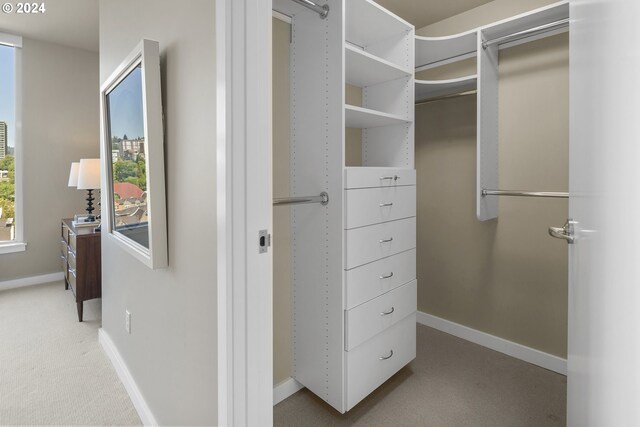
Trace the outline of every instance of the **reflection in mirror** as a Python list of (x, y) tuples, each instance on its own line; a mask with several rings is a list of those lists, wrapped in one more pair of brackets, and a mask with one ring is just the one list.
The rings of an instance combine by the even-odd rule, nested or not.
[(101, 87), (102, 136), (101, 153), (104, 186), (103, 209), (106, 241), (112, 242), (152, 269), (166, 268), (168, 264), (165, 184), (160, 59), (158, 42), (143, 39), (103, 83)]
[(145, 147), (144, 119), (141, 65), (138, 65), (111, 90), (106, 96), (106, 103), (109, 127), (110, 155), (112, 170), (111, 176), (113, 187), (112, 207), (113, 230), (125, 235), (144, 247), (149, 249), (149, 222), (147, 204), (146, 154)]

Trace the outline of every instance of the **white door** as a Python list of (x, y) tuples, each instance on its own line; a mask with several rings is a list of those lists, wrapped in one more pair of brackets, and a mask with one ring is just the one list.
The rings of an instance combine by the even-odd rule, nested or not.
[(568, 425), (573, 426), (640, 426), (640, 0), (571, 0), (571, 34), (570, 39), (571, 83), (570, 201), (569, 212), (575, 222), (575, 241), (569, 248)]

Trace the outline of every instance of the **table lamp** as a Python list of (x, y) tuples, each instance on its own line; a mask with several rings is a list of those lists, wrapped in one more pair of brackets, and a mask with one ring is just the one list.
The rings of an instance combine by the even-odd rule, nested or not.
[(100, 159), (81, 159), (79, 163), (77, 187), (78, 190), (88, 190), (87, 205), (88, 221), (94, 221), (95, 219), (92, 213), (94, 209), (93, 204), (94, 197), (92, 192), (95, 190), (100, 189)]

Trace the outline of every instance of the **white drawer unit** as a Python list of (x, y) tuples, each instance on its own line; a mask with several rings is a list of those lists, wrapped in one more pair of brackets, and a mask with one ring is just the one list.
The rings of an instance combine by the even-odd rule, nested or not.
[(414, 313), (347, 353), (347, 410), (351, 409), (365, 397), (413, 359), (416, 355), (416, 315)]
[(345, 231), (345, 269), (351, 269), (416, 247), (416, 219), (414, 217), (406, 219), (382, 223), (370, 226)]
[(416, 185), (416, 173), (415, 169), (396, 168), (386, 167), (346, 167), (344, 174), (344, 189), (399, 186), (412, 185)]
[(345, 312), (345, 350), (349, 351), (391, 326), (403, 319), (407, 316), (416, 312), (416, 301), (417, 283), (415, 280)]
[(366, 188), (345, 190), (345, 228), (350, 229), (363, 226), (416, 216), (416, 195), (415, 186), (392, 186), (388, 187)]
[(368, 301), (415, 279), (416, 277), (416, 250), (412, 249), (353, 269), (345, 271), (345, 309), (350, 309)]

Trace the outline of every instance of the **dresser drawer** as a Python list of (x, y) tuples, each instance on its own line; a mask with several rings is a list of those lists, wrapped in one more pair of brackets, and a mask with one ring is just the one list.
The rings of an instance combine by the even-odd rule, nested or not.
[(61, 226), (61, 231), (62, 239), (65, 243), (69, 243), (68, 242), (69, 229), (63, 222)]
[(345, 268), (348, 270), (416, 247), (416, 219), (414, 217), (401, 220), (394, 221), (348, 230), (345, 233)]
[(68, 282), (72, 290), (74, 295), (77, 295), (77, 285), (76, 272), (74, 268), (69, 267), (67, 277), (68, 275)]
[(61, 243), (61, 251), (62, 255), (66, 258), (68, 254), (68, 246), (65, 240), (61, 240), (60, 245)]
[(416, 197), (415, 186), (394, 186), (390, 187), (369, 188), (345, 190), (345, 228), (348, 229), (416, 216)]
[(77, 247), (76, 236), (74, 233), (70, 232), (69, 235), (69, 249), (72, 251), (76, 252)]
[(417, 283), (415, 280), (345, 312), (345, 350), (349, 351), (391, 326), (397, 323), (416, 311)]
[(345, 308), (350, 309), (411, 281), (416, 278), (416, 250), (412, 249), (350, 270), (345, 271), (345, 285), (346, 293)]
[(76, 254), (73, 252), (69, 252), (67, 259), (69, 267), (73, 269), (75, 271), (77, 270), (76, 259)]
[(344, 170), (344, 177), (345, 189), (398, 186), (411, 185), (416, 185), (416, 173), (414, 169), (390, 168), (386, 167), (349, 167)]
[(347, 365), (347, 410), (351, 409), (365, 397), (383, 383), (404, 366), (416, 357), (416, 315), (412, 314), (351, 351), (346, 353)]
[(68, 280), (68, 264), (67, 259), (65, 256), (61, 255), (60, 257), (61, 259), (61, 263), (62, 271), (66, 280)]

